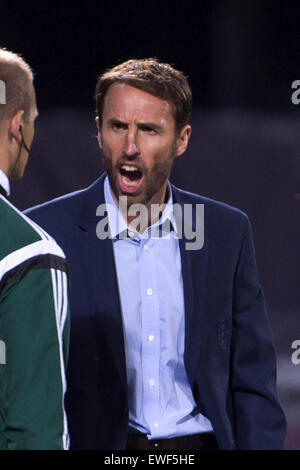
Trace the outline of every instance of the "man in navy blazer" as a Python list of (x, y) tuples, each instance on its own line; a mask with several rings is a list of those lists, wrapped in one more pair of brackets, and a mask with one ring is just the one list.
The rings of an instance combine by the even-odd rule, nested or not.
[[(26, 211), (28, 215), (51, 234), (63, 248), (68, 259), (71, 276), (71, 338), (68, 374), (67, 411), (72, 449), (282, 449), (285, 433), (285, 419), (276, 395), (276, 358), (264, 298), (258, 279), (251, 229), (247, 216), (238, 209), (176, 188), (168, 180), (174, 158), (182, 154), (187, 147), (191, 129), (188, 123), (191, 106), (191, 91), (183, 74), (167, 64), (161, 64), (155, 59), (129, 60), (99, 77), (96, 92), (98, 139), (107, 172), (87, 188)], [(136, 204), (143, 205), (137, 218), (131, 211)], [(126, 196), (126, 207), (121, 206), (121, 196)], [(153, 226), (159, 236), (151, 238)], [(163, 203), (159, 211), (149, 212)], [(143, 206), (147, 209), (142, 218)]]

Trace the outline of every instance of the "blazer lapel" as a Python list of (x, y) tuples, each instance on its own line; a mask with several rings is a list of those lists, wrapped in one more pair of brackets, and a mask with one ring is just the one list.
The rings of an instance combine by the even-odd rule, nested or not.
[[(79, 223), (80, 230), (84, 232), (82, 236), (82, 248), (84, 251), (84, 257), (86, 265), (86, 272), (89, 273), (89, 310), (92, 315), (92, 321), (95, 327), (96, 342), (101, 340), (104, 335), (106, 344), (109, 349), (116, 368), (121, 378), (122, 383), (127, 392), (127, 387), (125, 353), (121, 310), (115, 264), (113, 250), (112, 241), (108, 238), (101, 240), (97, 237), (96, 231), (97, 225), (101, 219), (96, 213), (97, 207), (101, 204), (105, 204), (104, 195), (104, 181), (106, 174), (103, 174), (87, 191), (86, 197), (84, 201)], [(104, 346), (99, 344), (99, 351)]]
[(201, 359), (201, 337), (205, 331), (205, 314), (208, 308), (208, 272), (209, 242), (206, 235), (204, 239), (204, 244), (202, 248), (198, 250), (188, 250), (187, 245), (192, 241), (186, 238), (186, 234), (191, 230), (195, 231), (196, 223), (195, 212), (193, 207), (193, 220), (186, 220), (184, 209), (184, 204), (191, 204), (191, 200), (186, 200), (182, 193), (172, 186), (174, 203), (180, 204), (182, 213), (182, 220), (176, 223), (181, 223), (182, 229), (182, 237), (179, 241), (181, 257), (184, 295), (185, 313), (185, 348), (184, 359), (186, 370), (191, 387), (193, 384), (195, 371), (198, 364)]

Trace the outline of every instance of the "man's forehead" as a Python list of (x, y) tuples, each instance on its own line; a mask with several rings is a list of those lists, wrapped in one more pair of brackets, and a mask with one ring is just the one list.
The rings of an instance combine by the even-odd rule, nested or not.
[(142, 113), (146, 116), (155, 114), (166, 117), (171, 111), (171, 105), (165, 100), (153, 95), (148, 92), (124, 83), (114, 83), (109, 88), (105, 96), (103, 112), (105, 114), (113, 112), (126, 113), (135, 113), (137, 114)]

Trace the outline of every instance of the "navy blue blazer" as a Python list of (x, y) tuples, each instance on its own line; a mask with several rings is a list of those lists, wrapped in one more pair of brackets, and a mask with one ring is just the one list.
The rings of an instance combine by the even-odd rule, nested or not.
[[(282, 449), (285, 432), (285, 419), (276, 394), (276, 363), (273, 343), (263, 294), (258, 279), (251, 229), (247, 216), (239, 210), (218, 202), (180, 190), (172, 185), (174, 204), (204, 204), (205, 236), (203, 249), (196, 251), (186, 251), (184, 238), (180, 240), (185, 306), (185, 350), (184, 359), (188, 378), (198, 410), (211, 421), (220, 449)], [(97, 207), (104, 202), (104, 174), (88, 188), (59, 198), (26, 211), (28, 215), (54, 237), (66, 254), (71, 272), (71, 326), (70, 357), (67, 375), (68, 387), (66, 405), (72, 449), (125, 449), (128, 429), (128, 409), (125, 356), (121, 308), (111, 239), (101, 240), (96, 237), (96, 226), (100, 219), (96, 214)]]

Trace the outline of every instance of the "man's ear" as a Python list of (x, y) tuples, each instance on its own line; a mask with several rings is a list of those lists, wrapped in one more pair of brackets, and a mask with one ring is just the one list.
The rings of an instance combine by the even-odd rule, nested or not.
[(99, 118), (99, 116), (96, 116), (95, 120), (97, 127), (98, 131), (97, 136), (98, 143), (101, 150), (102, 149), (102, 145), (101, 128), (101, 124)]
[(176, 139), (176, 146), (175, 157), (182, 155), (185, 151), (188, 145), (189, 140), (191, 133), (191, 126), (189, 125), (185, 125), (181, 130), (177, 136)]
[(10, 140), (15, 139), (20, 142), (21, 138), (20, 127), (24, 122), (23, 118), (24, 114), (24, 110), (19, 110), (15, 115), (10, 118), (9, 126)]

